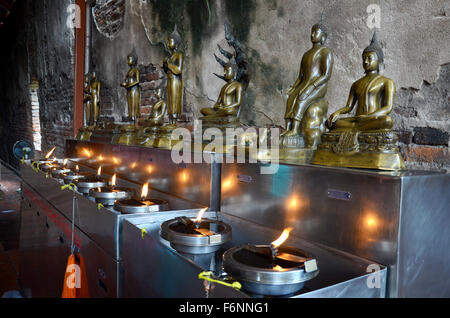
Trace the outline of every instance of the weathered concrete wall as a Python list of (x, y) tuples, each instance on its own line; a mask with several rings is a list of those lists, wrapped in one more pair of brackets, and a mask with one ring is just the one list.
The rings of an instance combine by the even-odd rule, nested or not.
[[(447, 144), (439, 145), (416, 143), (414, 136), (419, 128), (436, 128), (441, 135), (450, 130), (448, 64), (450, 60), (450, 2), (445, 0), (423, 1), (391, 0), (382, 1), (364, 0), (360, 1), (292, 0), (225, 0), (151, 0), (143, 1), (103, 0), (100, 4), (116, 18), (110, 21), (103, 19), (103, 25), (96, 24), (99, 29), (93, 31), (93, 63), (106, 87), (112, 95), (112, 114), (117, 121), (126, 115), (125, 90), (118, 87), (127, 70), (126, 57), (134, 48), (138, 55), (140, 65), (161, 64), (166, 52), (163, 44), (176, 23), (183, 38), (183, 48), (186, 58), (184, 74), (185, 88), (185, 112), (191, 112), (197, 118), (202, 107), (213, 105), (223, 83), (211, 73), (222, 73), (220, 65), (215, 62), (212, 54), (217, 52), (217, 43), (225, 46), (223, 24), (227, 19), (231, 24), (235, 35), (243, 44), (249, 56), (251, 82), (246, 95), (242, 111), (241, 121), (249, 125), (264, 126), (269, 125), (282, 126), (286, 100), (286, 92), (296, 79), (302, 54), (311, 46), (310, 39), (311, 26), (319, 20), (323, 9), (326, 13), (329, 31), (328, 45), (334, 51), (335, 65), (327, 98), (330, 104), (330, 113), (345, 105), (351, 84), (363, 75), (361, 56), (362, 50), (368, 45), (373, 31), (367, 25), (369, 4), (378, 4), (381, 10), (381, 20), (378, 38), (385, 52), (385, 68), (382, 72), (397, 83), (396, 109), (394, 115), (396, 122), (395, 130), (406, 136), (401, 148), (409, 167), (450, 168), (450, 157)], [(116, 5), (125, 9), (113, 11), (110, 7)], [(108, 28), (109, 23), (121, 26)]]
[(74, 31), (66, 26), (69, 14), (67, 10), (68, 6), (75, 2), (71, 0), (44, 0), (38, 1), (27, 0), (18, 1), (11, 15), (5, 24), (0, 30), (3, 44), (1, 52), (0, 93), (0, 105), (1, 109), (0, 118), (0, 139), (3, 146), (1, 156), (3, 160), (11, 161), (11, 149), (15, 141), (25, 139), (32, 143), (32, 136), (30, 84), (34, 78), (39, 82), (38, 92), (40, 107), (40, 116), (42, 139), (42, 147), (44, 151), (54, 146), (58, 146), (58, 155), (64, 151), (65, 138), (73, 135), (73, 115), (74, 45)]

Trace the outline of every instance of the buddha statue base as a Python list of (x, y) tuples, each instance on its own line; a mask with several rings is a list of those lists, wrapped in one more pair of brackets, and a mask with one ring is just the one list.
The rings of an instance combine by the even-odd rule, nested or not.
[(137, 127), (133, 124), (127, 124), (129, 125), (124, 125), (120, 127), (120, 134), (115, 135), (113, 141), (113, 143), (126, 145), (132, 145), (136, 143), (136, 140), (138, 140), (142, 134), (142, 128), (138, 127)]
[(318, 147), (311, 164), (328, 166), (357, 168), (387, 170), (402, 170), (406, 169), (402, 158), (398, 150), (397, 142), (398, 138), (396, 134), (389, 130), (383, 130), (379, 131), (364, 132), (352, 131), (333, 131), (322, 134), (322, 142)]
[(156, 137), (154, 142), (153, 147), (167, 149), (172, 149), (174, 145), (178, 144), (180, 141), (180, 137), (174, 138), (173, 133), (175, 129), (179, 128), (178, 125), (174, 124), (168, 124), (168, 125), (160, 127), (156, 133), (155, 132)]
[(149, 127), (143, 128), (143, 133), (139, 136), (135, 138), (134, 143), (136, 145), (138, 145), (152, 148), (157, 146), (156, 145), (156, 141), (158, 137), (160, 127), (159, 126), (155, 126), (153, 127)]
[(84, 127), (80, 128), (76, 137), (77, 140), (88, 141), (90, 140), (94, 130), (95, 126), (87, 126), (89, 127)]
[(296, 164), (308, 164), (312, 162), (314, 154), (316, 150), (307, 148), (290, 148), (280, 147), (278, 151), (278, 156), (270, 151), (270, 149), (262, 150), (258, 151), (257, 159), (261, 161), (268, 161), (268, 160), (272, 161), (277, 160), (280, 162)]
[(202, 123), (202, 127), (203, 133), (206, 129), (211, 128), (216, 128), (220, 129), (225, 135), (227, 127), (228, 128), (240, 128), (241, 126), (239, 119), (235, 116), (226, 116), (222, 117), (210, 116), (204, 116), (206, 117), (201, 117), (200, 120)]

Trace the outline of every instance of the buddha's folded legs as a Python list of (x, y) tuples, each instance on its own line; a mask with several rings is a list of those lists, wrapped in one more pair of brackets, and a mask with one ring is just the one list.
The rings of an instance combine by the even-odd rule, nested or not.
[(203, 116), (207, 116), (214, 115), (217, 113), (216, 110), (215, 110), (211, 108), (202, 108), (204, 109), (200, 109), (202, 110), (200, 111)]
[(354, 117), (339, 119), (335, 124), (336, 130), (344, 130), (353, 129), (362, 131), (373, 130), (379, 130), (384, 129), (389, 130), (393, 128), (394, 122), (390, 116), (380, 116), (378, 117)]

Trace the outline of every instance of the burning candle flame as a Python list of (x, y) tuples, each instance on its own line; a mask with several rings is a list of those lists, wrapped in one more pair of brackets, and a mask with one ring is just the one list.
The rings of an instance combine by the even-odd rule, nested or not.
[(83, 148), (83, 150), (87, 157), (90, 158), (92, 155), (90, 151), (86, 148)]
[(46, 155), (45, 158), (47, 159), (53, 154), (56, 149), (56, 147), (52, 148)]
[(147, 183), (143, 185), (141, 193), (141, 200), (144, 201), (145, 201), (146, 198), (148, 194), (148, 185), (149, 187), (148, 183)]
[(132, 168), (130, 169), (135, 169), (137, 165), (137, 163), (135, 162), (133, 162), (130, 167)]
[(111, 184), (112, 186), (116, 186), (116, 174), (114, 174), (111, 180)]
[(102, 169), (101, 165), (98, 169), (97, 174), (99, 176), (101, 176)]
[(79, 166), (77, 164), (75, 168), (76, 172), (79, 172)]
[(57, 158), (55, 157), (53, 158), (51, 163), (55, 163), (53, 162), (57, 161)]
[(200, 223), (204, 214), (208, 208), (209, 207), (207, 207), (203, 209), (199, 211), (199, 212), (195, 221), (196, 223)]
[(293, 229), (294, 228), (290, 227), (285, 229), (284, 230), (278, 239), (272, 242), (271, 245), (272, 246), (275, 248), (277, 248), (283, 244), (288, 238), (290, 233)]
[(64, 158), (63, 165), (63, 166), (67, 166), (66, 165), (68, 161), (67, 157), (65, 160)]
[(100, 162), (104, 160), (104, 158), (101, 154), (99, 157), (98, 155), (98, 159), (97, 157), (98, 161), (100, 161)]
[(118, 165), (120, 163), (118, 159), (115, 157), (112, 158), (112, 159), (114, 163)]

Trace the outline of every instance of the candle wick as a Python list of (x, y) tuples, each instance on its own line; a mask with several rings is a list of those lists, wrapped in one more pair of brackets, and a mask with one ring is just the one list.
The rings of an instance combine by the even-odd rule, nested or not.
[(278, 247), (277, 247), (272, 244), (270, 244), (270, 250), (272, 255), (272, 259), (275, 260), (279, 252)]

